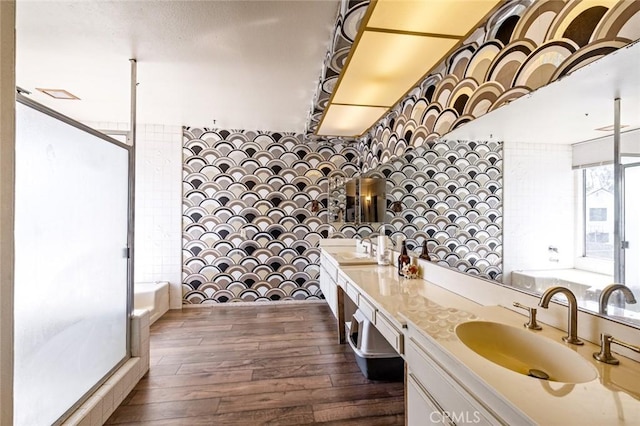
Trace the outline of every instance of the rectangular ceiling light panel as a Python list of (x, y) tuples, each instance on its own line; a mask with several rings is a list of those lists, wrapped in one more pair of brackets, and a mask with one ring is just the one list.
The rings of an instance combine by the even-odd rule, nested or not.
[(382, 106), (391, 107), (430, 70), (441, 61), (442, 57), (459, 42), (455, 39), (437, 38), (424, 36), (379, 32), (365, 31), (360, 39), (333, 98), (331, 103), (373, 106)]
[(378, 0), (374, 10), (368, 22), (367, 26), (371, 28), (379, 28), (400, 31), (447, 35), (448, 36), (464, 37), (470, 30), (475, 29), (482, 19), (499, 4), (501, 0)]
[(340, 136), (351, 137), (359, 136), (371, 127), (389, 108), (383, 107), (373, 107), (349, 105), (340, 105), (330, 104), (326, 111), (323, 119), (317, 132), (318, 135), (331, 136)]

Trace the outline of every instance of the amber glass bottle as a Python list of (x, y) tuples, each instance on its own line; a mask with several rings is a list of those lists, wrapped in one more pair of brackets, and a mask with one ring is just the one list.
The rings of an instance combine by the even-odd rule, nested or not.
[(424, 259), (429, 261), (431, 260), (430, 256), (428, 252), (427, 241), (425, 240), (424, 239), (422, 247), (422, 251), (419, 257), (420, 259)]
[(400, 276), (404, 276), (402, 270), (405, 265), (410, 265), (411, 261), (410, 257), (409, 257), (406, 245), (406, 241), (402, 241), (402, 245), (401, 252), (398, 258), (398, 275)]

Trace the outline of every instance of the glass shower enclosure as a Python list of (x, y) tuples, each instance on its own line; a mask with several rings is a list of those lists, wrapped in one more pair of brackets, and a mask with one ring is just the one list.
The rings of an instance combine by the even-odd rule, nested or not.
[(40, 425), (60, 423), (129, 356), (130, 272), (129, 248), (130, 244), (131, 172), (131, 147), (119, 142), (19, 95), (16, 107), (15, 277), (14, 425)]

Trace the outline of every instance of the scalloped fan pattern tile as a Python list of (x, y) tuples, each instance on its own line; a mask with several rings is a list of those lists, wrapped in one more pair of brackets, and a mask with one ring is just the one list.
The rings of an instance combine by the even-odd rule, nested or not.
[[(386, 222), (392, 225), (391, 230), (386, 229), (386, 233), (401, 232), (406, 236), (408, 248), (418, 254), (425, 239), (432, 259), (445, 266), (470, 274), (498, 281), (502, 281), (502, 144), (497, 142), (459, 141), (448, 140), (426, 145), (410, 151), (404, 157), (404, 161), (393, 161), (377, 169), (377, 173), (387, 178), (387, 201), (388, 205)], [(402, 211), (395, 214), (390, 207), (395, 200), (401, 203)]]
[[(219, 130), (184, 127), (183, 133), (183, 304), (319, 299), (323, 297), (318, 285), (319, 255), (318, 241), (330, 233), (327, 223), (327, 176), (338, 168), (356, 170), (356, 152), (348, 149), (337, 152), (334, 146), (302, 143), (302, 134)], [(313, 200), (319, 201), (319, 211), (311, 212)]]
[[(410, 147), (404, 155), (379, 166), (366, 176), (386, 179), (386, 196), (387, 204), (384, 233), (392, 238), (399, 233), (406, 235), (408, 249), (418, 256), (425, 239), (433, 261), (469, 274), (502, 282), (502, 181), (503, 171), (502, 144), (497, 142), (461, 141), (448, 140), (429, 143), (415, 149)], [(343, 224), (332, 236), (347, 238), (377, 236), (382, 230), (380, 224)], [(395, 213), (390, 205), (395, 202), (401, 202), (402, 212)]]
[[(640, 1), (619, 1), (610, 6), (604, 2), (562, 1), (509, 0), (503, 3), (481, 27), (424, 79), (376, 125), (366, 134), (366, 138), (385, 142), (373, 148), (366, 162), (383, 162), (391, 156), (401, 154), (405, 144), (418, 146), (428, 141), (434, 140), (463, 124), (481, 116), (566, 75), (587, 64), (640, 39)], [(313, 109), (308, 118), (307, 133), (314, 133), (327, 105), (352, 44), (369, 1), (348, 2), (338, 16), (332, 46), (327, 55), (318, 87)]]

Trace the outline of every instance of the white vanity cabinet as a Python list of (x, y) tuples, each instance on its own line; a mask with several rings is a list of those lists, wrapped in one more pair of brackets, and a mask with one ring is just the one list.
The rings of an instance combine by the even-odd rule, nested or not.
[(337, 265), (322, 251), (320, 259), (320, 270), (319, 285), (327, 303), (336, 319), (338, 334), (338, 339), (339, 343), (346, 343), (345, 319), (344, 298), (344, 292), (338, 283), (339, 279), (339, 270)]
[(495, 425), (515, 424), (522, 425), (534, 424), (533, 422), (489, 389), (484, 386), (460, 365), (444, 354), (423, 334), (409, 326), (405, 346), (405, 359), (407, 367), (407, 414), (407, 425), (412, 426), (437, 424), (454, 425), (458, 424)]
[(331, 261), (327, 259), (326, 255), (321, 253), (320, 272), (319, 285), (327, 303), (337, 319), (338, 315), (338, 288), (337, 281), (338, 271), (336, 266)]
[(338, 270), (338, 296), (342, 295), (346, 298), (342, 304), (344, 311), (344, 320), (348, 322), (355, 311), (356, 307), (362, 314), (381, 334), (400, 356), (404, 353), (403, 343), (404, 337), (402, 330), (403, 326), (383, 312), (372, 297), (360, 291), (349, 278)]
[(408, 374), (406, 380), (406, 404), (407, 408), (406, 419), (406, 424), (410, 426), (449, 425), (454, 424), (445, 413), (433, 396), (427, 391), (423, 387), (417, 380), (413, 374)]
[(355, 283), (324, 250), (320, 257), (321, 263), (320, 286), (325, 298), (337, 320), (337, 325), (340, 332), (340, 343), (344, 342), (345, 319), (349, 320), (349, 314), (345, 315), (345, 310), (357, 308), (404, 359), (406, 364), (406, 418), (408, 426), (472, 424), (476, 425), (533, 424), (530, 420), (480, 383), (477, 379), (443, 352), (438, 343), (433, 340), (412, 324), (400, 323), (383, 309), (383, 302), (377, 299), (375, 293), (366, 292), (367, 285), (363, 283)]
[(402, 329), (403, 325), (399, 323), (381, 310), (375, 300), (369, 295), (364, 293), (356, 286), (330, 257), (323, 251), (320, 258), (320, 276), (319, 280), (320, 288), (333, 314), (336, 317), (340, 343), (345, 343), (345, 322), (351, 321), (352, 316), (357, 308), (364, 316), (382, 335), (388, 341), (398, 354), (402, 355), (404, 350), (403, 346), (404, 338)]
[[(473, 424), (480, 425), (590, 424), (640, 424), (637, 383), (631, 379), (640, 375), (640, 368), (628, 358), (618, 366), (597, 365), (599, 378), (577, 384), (540, 381), (511, 371), (481, 358), (457, 338), (454, 328), (460, 324), (475, 320), (492, 321), (518, 327), (522, 325), (522, 316), (500, 306), (484, 305), (436, 283), (424, 280), (416, 287), (404, 288), (393, 280), (395, 273), (376, 265), (340, 266), (334, 254), (346, 251), (341, 247), (332, 250), (322, 249), (320, 286), (336, 320), (341, 344), (345, 342), (345, 329), (356, 308), (360, 311), (359, 320), (366, 318), (405, 360), (405, 419), (408, 426)], [(574, 350), (594, 364), (591, 355), (599, 347), (588, 342)], [(557, 341), (564, 335), (564, 331), (545, 326), (540, 333)], [(437, 276), (443, 281), (457, 277)], [(617, 381), (628, 384), (618, 388)], [(457, 281), (449, 286), (458, 288)], [(405, 289), (413, 291), (410, 295)]]
[[(419, 342), (411, 338), (407, 341), (405, 358), (408, 370), (407, 375), (407, 415), (408, 425), (471, 423), (481, 425), (501, 424), (499, 421), (492, 421), (490, 414), (468, 394), (456, 384), (451, 377), (435, 363)], [(429, 413), (426, 419), (425, 413)]]

